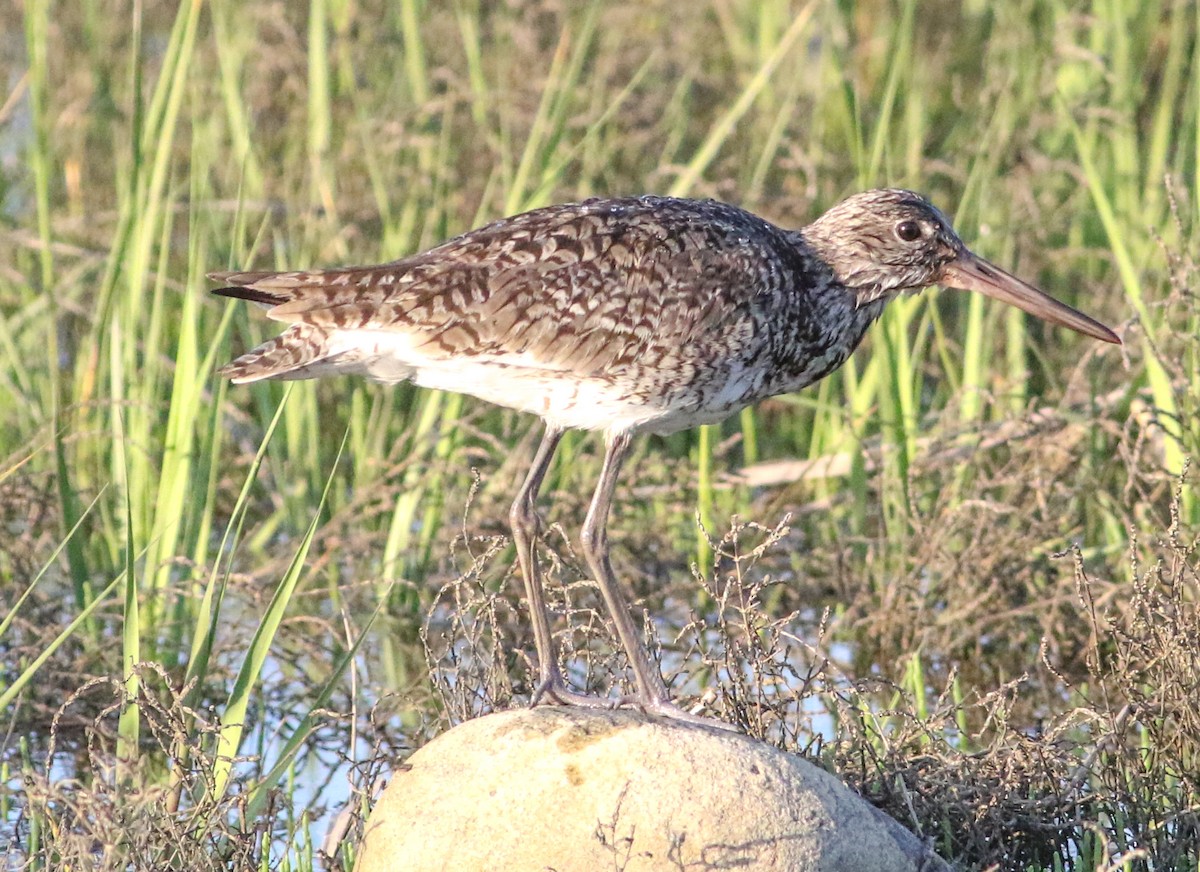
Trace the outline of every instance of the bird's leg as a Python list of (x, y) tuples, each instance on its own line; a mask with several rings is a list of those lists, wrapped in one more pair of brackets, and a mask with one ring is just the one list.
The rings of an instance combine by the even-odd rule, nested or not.
[(583, 526), (581, 538), (585, 558), (597, 582), (633, 671), (637, 688), (636, 703), (648, 712), (688, 722), (730, 729), (735, 729), (723, 722), (687, 712), (673, 704), (658, 669), (645, 645), (641, 641), (624, 594), (614, 574), (608, 554), (607, 522), (620, 468), (628, 453), (632, 440), (631, 433), (618, 433), (608, 438), (605, 457), (599, 480)]
[(510, 509), (510, 524), (531, 616), (539, 671), (539, 683), (532, 697), (532, 705), (545, 700), (571, 705), (584, 705), (596, 707), (612, 707), (608, 701), (575, 693), (568, 689), (557, 664), (552, 637), (549, 617), (535, 551), (541, 524), (536, 508), (537, 495), (562, 435), (562, 429), (547, 425), (530, 469)]

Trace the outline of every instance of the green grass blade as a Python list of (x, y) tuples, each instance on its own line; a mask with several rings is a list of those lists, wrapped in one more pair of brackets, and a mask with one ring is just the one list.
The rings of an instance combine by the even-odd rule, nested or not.
[[(213, 776), (212, 798), (219, 798), (224, 795), (240, 745), (245, 725), (245, 717), (253, 690), (294, 591), (303, 573), (308, 552), (320, 522), (320, 516), (335, 478), (336, 461), (309, 526), (299, 544), (292, 561), (276, 589), (250, 643), (226, 704), (221, 714), (222, 725), (218, 739)], [(349, 433), (344, 436), (337, 457), (339, 461)]]
[(680, 175), (669, 189), (669, 196), (685, 196), (690, 193), (701, 176), (712, 162), (739, 122), (771, 80), (771, 76), (791, 51), (805, 30), (818, 4), (811, 1), (797, 14), (773, 51), (764, 61), (733, 104), (717, 121)]
[[(275, 412), (266, 429), (239, 493), (218, 550), (218, 559), (214, 565), (196, 610), (185, 683), (202, 680), (207, 674), (209, 661), (219, 623), (228, 570), (222, 571), (221, 556), (227, 561), (232, 559), (234, 543), (240, 540), (250, 495), (270, 443), (283, 417), (284, 409), (291, 394), (292, 385), (288, 385)], [(204, 371), (211, 371), (210, 365)]]
[[(135, 549), (132, 504), (127, 488), (124, 502), (126, 531), (124, 577), (124, 602), (122, 632), (122, 680), (124, 684), (125, 695), (118, 721), (117, 736), (117, 757), (119, 766), (132, 765), (138, 755), (140, 720), (138, 698), (140, 683), (138, 665), (141, 661), (141, 615), (139, 599), (139, 588), (134, 563)], [(123, 441), (116, 445), (122, 467), (125, 467), (125, 453)]]
[(301, 719), (279, 753), (276, 762), (266, 774), (256, 782), (250, 793), (247, 805), (247, 815), (252, 818), (260, 816), (271, 797), (271, 792), (292, 764), (295, 755), (317, 725), (315, 712), (325, 707), (338, 687), (377, 618), (389, 601), (391, 592), (390, 585), (379, 600), (374, 610), (352, 643), (335, 664), (328, 678), (314, 698), (308, 711)]
[(116, 589), (123, 582), (126, 573), (122, 572), (103, 589), (92, 600), (30, 663), (12, 682), (0, 695), (0, 710), (5, 709), (35, 675), (40, 668), (76, 630), (88, 620), (92, 614)]
[(1169, 437), (1164, 443), (1167, 472), (1174, 477), (1181, 473), (1186, 459), (1181, 442), (1181, 433), (1178, 421), (1179, 411), (1171, 385), (1170, 377), (1159, 358), (1157, 336), (1160, 326), (1147, 305), (1140, 277), (1127, 243), (1125, 229), (1117, 218), (1103, 178), (1093, 158), (1091, 145), (1061, 99), (1059, 103), (1060, 113), (1071, 132), (1089, 190), (1109, 242), (1126, 297), (1132, 305), (1144, 332), (1146, 344), (1144, 358), (1146, 376), (1155, 406), (1162, 412), (1158, 419)]
[(95, 496), (90, 504), (81, 512), (79, 517), (71, 528), (42, 565), (29, 584), (0, 621), (0, 640), (4, 637), (5, 633), (15, 619), (22, 605), (33, 592), (39, 582), (55, 564), (59, 556), (81, 528), (84, 520), (94, 510), (106, 491), (106, 486)]

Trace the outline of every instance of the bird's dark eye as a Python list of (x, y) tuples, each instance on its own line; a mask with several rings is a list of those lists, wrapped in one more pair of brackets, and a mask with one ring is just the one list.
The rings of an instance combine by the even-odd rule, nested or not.
[(913, 242), (921, 238), (923, 234), (922, 229), (916, 221), (906, 220), (897, 224), (895, 228), (895, 234), (901, 241), (908, 242)]

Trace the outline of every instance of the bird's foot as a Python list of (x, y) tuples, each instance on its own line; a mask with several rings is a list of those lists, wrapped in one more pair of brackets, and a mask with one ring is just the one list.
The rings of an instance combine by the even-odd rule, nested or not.
[(534, 693), (530, 703), (531, 709), (540, 705), (556, 705), (607, 710), (626, 708), (638, 709), (647, 714), (689, 724), (735, 732), (739, 732), (737, 727), (724, 721), (695, 713), (679, 707), (668, 699), (655, 697), (644, 698), (637, 695), (627, 695), (615, 699), (578, 693), (568, 688), (560, 675), (544, 676)]
[(635, 698), (632, 702), (648, 714), (690, 724), (734, 732), (741, 731), (734, 725), (718, 719), (705, 716), (679, 707), (667, 699), (652, 698), (648, 699)]
[(611, 700), (607, 698), (578, 693), (569, 689), (560, 675), (544, 676), (532, 696), (530, 708), (548, 704), (598, 709), (614, 709), (620, 704), (620, 700)]

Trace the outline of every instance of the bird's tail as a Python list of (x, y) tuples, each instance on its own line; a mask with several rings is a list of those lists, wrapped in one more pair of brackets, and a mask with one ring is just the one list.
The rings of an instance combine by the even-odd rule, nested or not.
[(323, 364), (330, 356), (328, 331), (320, 327), (303, 323), (297, 323), (292, 325), (280, 335), (239, 356), (219, 370), (220, 374), (229, 378), (236, 384), (249, 383), (266, 379), (289, 380), (311, 378), (319, 375), (326, 368)]
[(213, 294), (253, 302), (270, 307), (282, 304), (291, 300), (293, 295), (290, 291), (297, 284), (294, 280), (281, 282), (277, 281), (278, 277), (293, 278), (297, 273), (283, 274), (267, 272), (210, 272), (207, 278), (228, 285), (211, 290)]
[[(298, 321), (292, 324), (280, 335), (239, 356), (217, 371), (238, 384), (270, 379), (285, 380), (310, 378), (320, 374), (326, 368), (322, 363), (330, 356), (329, 335), (326, 328)], [(273, 308), (292, 301), (298, 291), (313, 283), (315, 273), (279, 273), (265, 272), (213, 272), (208, 278), (226, 285), (211, 291), (216, 295), (245, 300)]]

